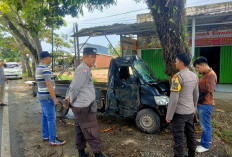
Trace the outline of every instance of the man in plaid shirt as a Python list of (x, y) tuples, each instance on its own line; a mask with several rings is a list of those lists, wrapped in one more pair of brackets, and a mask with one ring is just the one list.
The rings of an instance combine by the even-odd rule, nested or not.
[(203, 57), (198, 57), (194, 63), (194, 66), (202, 75), (199, 82), (199, 98), (197, 107), (199, 116), (200, 124), (203, 130), (203, 132), (201, 137), (202, 138), (197, 141), (201, 143), (201, 145), (197, 146), (196, 151), (199, 152), (203, 152), (208, 151), (210, 146), (209, 143), (211, 143), (212, 134), (211, 125), (211, 116), (213, 109), (214, 104), (215, 106), (214, 99), (214, 91), (217, 81), (217, 76), (215, 72), (209, 67), (208, 63), (207, 58)]

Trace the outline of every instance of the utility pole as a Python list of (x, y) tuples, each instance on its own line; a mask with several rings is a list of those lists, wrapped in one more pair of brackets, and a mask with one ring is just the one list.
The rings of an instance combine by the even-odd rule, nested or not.
[(52, 26), (52, 72), (54, 72), (54, 64), (53, 66), (54, 59), (53, 46), (53, 24)]
[(75, 32), (76, 34), (75, 24), (73, 24), (74, 38), (74, 50), (75, 54), (74, 63), (74, 68), (75, 70), (77, 66), (76, 55), (76, 41)]
[(123, 37), (121, 33), (120, 35), (120, 45), (121, 57), (123, 57)]
[[(79, 42), (79, 37), (76, 37), (76, 43), (78, 56), (78, 67), (80, 64), (80, 55)], [(76, 34), (78, 31), (78, 24), (76, 22)]]

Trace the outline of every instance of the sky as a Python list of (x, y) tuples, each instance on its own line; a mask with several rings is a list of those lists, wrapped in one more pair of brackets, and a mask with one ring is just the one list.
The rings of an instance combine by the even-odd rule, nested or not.
[[(150, 9), (147, 9), (147, 6), (144, 0), (142, 0), (138, 3), (135, 2), (135, 0), (117, 0), (117, 4), (107, 8), (104, 8), (103, 11), (95, 10), (93, 12), (89, 12), (85, 7), (83, 16), (79, 16), (79, 18), (74, 18), (70, 16), (66, 16), (64, 19), (68, 25), (57, 30), (55, 30), (56, 33), (61, 34), (67, 34), (71, 40), (72, 39), (74, 38), (70, 36), (73, 35), (73, 27), (74, 23), (78, 23), (78, 29), (81, 30), (82, 28), (86, 28), (98, 26), (110, 25), (116, 23), (122, 23), (127, 24), (136, 22), (136, 15), (139, 14), (148, 13)], [(205, 5), (215, 3), (228, 2), (232, 1), (232, 0), (186, 0), (186, 7)], [(107, 38), (106, 40), (104, 36), (100, 37), (93, 37), (88, 40), (88, 43), (100, 45), (107, 47), (108, 43)], [(106, 36), (108, 37), (111, 43), (115, 46), (117, 45), (119, 40), (120, 40), (118, 35), (110, 35)], [(50, 51), (51, 51), (52, 47), (51, 45), (44, 42), (42, 42), (42, 44), (43, 50)], [(85, 42), (87, 38), (88, 37), (81, 37), (80, 36), (79, 41), (80, 44)], [(72, 53), (73, 49), (71, 48), (69, 49), (64, 49), (67, 51)], [(107, 16), (111, 16), (117, 14), (122, 14), (120, 13), (124, 13), (124, 14), (111, 17), (105, 17)], [(126, 12), (130, 12), (131, 13), (126, 13)]]

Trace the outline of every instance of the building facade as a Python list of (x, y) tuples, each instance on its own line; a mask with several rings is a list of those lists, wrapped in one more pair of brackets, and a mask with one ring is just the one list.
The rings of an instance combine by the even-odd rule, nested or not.
[[(189, 40), (190, 50), (192, 47), (192, 53), (194, 59), (199, 56), (203, 56), (208, 59), (209, 65), (216, 73), (218, 77), (218, 83), (227, 84), (227, 83), (232, 84), (232, 5), (231, 1), (226, 3), (222, 3), (188, 8), (186, 9), (188, 22)], [(165, 66), (164, 61), (162, 55), (162, 50), (160, 42), (156, 36), (142, 35), (138, 35), (137, 40), (137, 48), (138, 54), (150, 67), (154, 71), (158, 78), (162, 79), (166, 79), (168, 78), (165, 73)], [(144, 22), (153, 20), (151, 14), (142, 14), (137, 16), (137, 22)], [(195, 41), (194, 45), (192, 45), (193, 38)]]

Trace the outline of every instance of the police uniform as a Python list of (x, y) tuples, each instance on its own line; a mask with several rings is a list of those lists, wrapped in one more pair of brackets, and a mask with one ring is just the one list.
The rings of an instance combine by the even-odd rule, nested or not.
[(189, 156), (195, 156), (195, 151), (196, 147), (194, 130), (193, 123), (193, 119), (196, 108), (197, 103), (199, 94), (198, 89), (198, 78), (196, 74), (192, 72), (187, 68), (185, 68), (173, 76), (172, 81), (170, 99), (167, 112), (166, 119), (170, 121), (171, 130), (173, 134), (174, 140), (174, 156), (176, 157), (180, 157), (184, 156), (183, 152), (184, 146), (184, 137), (186, 134), (187, 141), (187, 145), (189, 153), (188, 152)]
[(72, 83), (70, 85), (69, 89), (67, 90), (66, 97), (70, 99), (70, 103), (75, 117), (75, 125), (76, 147), (78, 150), (85, 149), (86, 145), (86, 142), (88, 142), (91, 148), (94, 153), (100, 153), (101, 151), (101, 146), (100, 142), (98, 124), (96, 116), (97, 107), (95, 101), (95, 92), (94, 85), (91, 72), (90, 69), (85, 62), (82, 62), (78, 67), (75, 72)]

